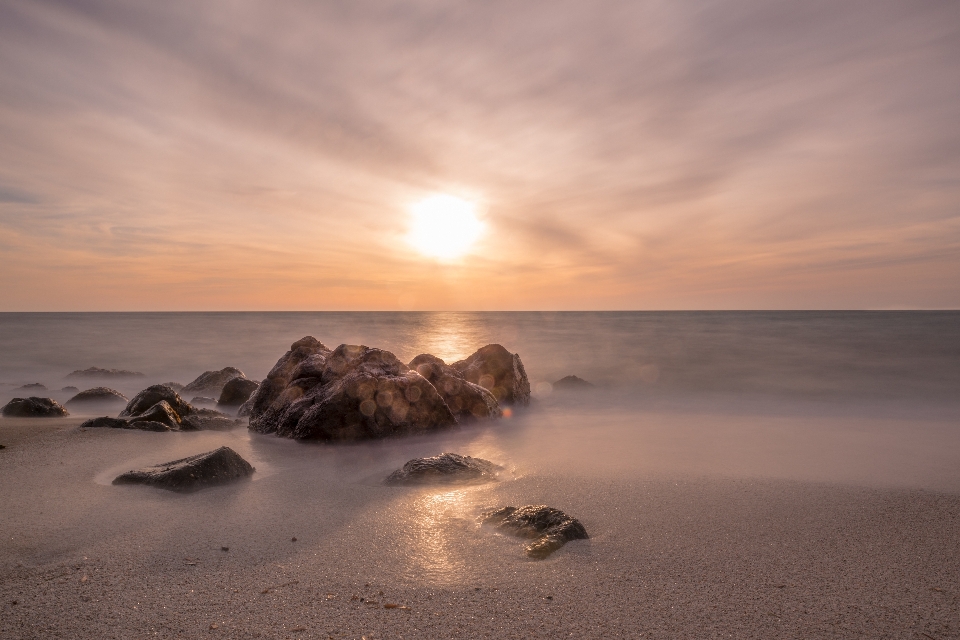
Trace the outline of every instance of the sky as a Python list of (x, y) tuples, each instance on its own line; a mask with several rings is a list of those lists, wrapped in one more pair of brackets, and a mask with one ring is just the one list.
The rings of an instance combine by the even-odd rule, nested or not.
[[(0, 311), (281, 310), (879, 309), (960, 308), (960, 4), (954, 0), (912, 0), (412, 1), (166, 0), (159, 2), (0, 0)], [(484, 231), (457, 257), (427, 255), (411, 243), (412, 210), (437, 196), (469, 203)]]

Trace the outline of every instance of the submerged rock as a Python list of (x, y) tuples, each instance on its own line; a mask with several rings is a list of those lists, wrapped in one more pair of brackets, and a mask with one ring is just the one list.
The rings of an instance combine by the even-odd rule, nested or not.
[(164, 432), (173, 430), (169, 425), (158, 422), (148, 421), (139, 421), (133, 422), (123, 418), (116, 418), (105, 416), (87, 420), (80, 424), (79, 428), (108, 428), (131, 429), (146, 431)]
[(220, 485), (249, 477), (254, 473), (255, 469), (237, 453), (228, 447), (221, 447), (214, 451), (124, 473), (113, 480), (113, 484), (142, 484), (179, 492), (191, 492), (210, 486)]
[(91, 367), (84, 370), (76, 370), (66, 376), (69, 378), (117, 378), (144, 377), (143, 373), (125, 370), (115, 369), (107, 369), (95, 367)]
[(27, 393), (48, 391), (48, 388), (44, 385), (40, 383), (32, 383), (28, 384), (25, 384), (14, 390), (14, 392), (23, 392)]
[(386, 484), (406, 484), (469, 484), (495, 481), (497, 474), (503, 467), (483, 459), (451, 453), (444, 453), (437, 456), (410, 460), (384, 480)]
[(568, 375), (553, 383), (553, 388), (562, 390), (569, 389), (586, 389), (596, 387), (593, 384), (575, 375)]
[(233, 367), (226, 367), (218, 371), (206, 371), (181, 389), (184, 394), (195, 393), (202, 393), (206, 392), (212, 395), (219, 395), (226, 384), (231, 380), (238, 377), (245, 377), (242, 371)]
[(226, 415), (217, 411), (210, 409), (197, 409), (194, 413), (182, 419), (180, 426), (181, 430), (227, 430), (236, 428), (242, 425), (242, 421), (233, 419)]
[(128, 398), (119, 392), (115, 390), (105, 387), (96, 387), (78, 393), (66, 402), (68, 406), (72, 404), (78, 405), (105, 404), (127, 404)]
[(0, 411), (4, 417), (63, 417), (69, 415), (68, 411), (61, 405), (52, 399), (32, 396), (27, 398), (12, 398)]
[(259, 386), (258, 382), (241, 377), (237, 377), (232, 379), (225, 384), (217, 402), (218, 404), (228, 406), (239, 406), (246, 402)]
[(460, 419), (501, 417), (502, 412), (495, 396), (484, 387), (466, 380), (462, 373), (439, 358), (429, 354), (420, 354), (409, 363), (410, 369), (416, 371), (433, 385), (455, 416)]
[(571, 540), (590, 538), (583, 525), (560, 510), (543, 505), (528, 505), (520, 508), (509, 506), (485, 515), (482, 524), (494, 526), (497, 530), (521, 537), (534, 539), (526, 548), (527, 556), (538, 559), (545, 558)]
[(216, 404), (217, 400), (211, 397), (200, 396), (196, 396), (191, 399), (190, 404), (194, 405), (203, 404)]
[(427, 432), (455, 425), (457, 420), (432, 385), (416, 372), (411, 371), (390, 352), (358, 345), (341, 345), (333, 352), (310, 336), (295, 343), (271, 371), (252, 397), (250, 428), (256, 431), (300, 439), (316, 439), (330, 441), (351, 441)]
[(66, 386), (61, 389), (61, 392), (70, 392), (75, 393), (80, 392), (78, 388), (74, 386)]
[(194, 408), (182, 399), (178, 393), (166, 385), (152, 385), (137, 394), (127, 405), (124, 410), (120, 412), (119, 417), (132, 417), (142, 414), (161, 401), (166, 402), (173, 411), (181, 418), (194, 412)]
[(161, 384), (167, 387), (178, 393), (185, 388), (183, 384), (176, 382), (166, 382)]
[(491, 344), (482, 348), (464, 360), (453, 363), (451, 367), (461, 373), (465, 380), (481, 386), (490, 391), (500, 403), (526, 405), (530, 398), (530, 385), (522, 363), (518, 354), (512, 354), (499, 344)]

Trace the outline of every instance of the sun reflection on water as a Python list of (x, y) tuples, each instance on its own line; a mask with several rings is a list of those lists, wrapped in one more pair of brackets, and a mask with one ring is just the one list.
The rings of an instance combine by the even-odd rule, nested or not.
[(426, 494), (417, 499), (414, 505), (414, 512), (412, 538), (413, 549), (410, 557), (413, 562), (413, 570), (421, 577), (426, 576), (438, 582), (448, 583), (456, 580), (456, 576), (463, 573), (464, 561), (454, 548), (454, 538), (458, 535), (460, 527), (452, 527), (457, 521), (466, 524), (469, 519), (466, 488), (436, 494)]

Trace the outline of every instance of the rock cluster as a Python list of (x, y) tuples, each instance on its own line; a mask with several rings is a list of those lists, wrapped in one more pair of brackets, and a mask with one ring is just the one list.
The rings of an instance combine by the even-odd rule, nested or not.
[(137, 394), (120, 413), (117, 418), (104, 417), (88, 420), (81, 424), (81, 428), (94, 428), (98, 427), (121, 428), (156, 431), (191, 431), (205, 429), (213, 429), (218, 430), (234, 428), (241, 423), (216, 411), (208, 409), (199, 409), (184, 401), (179, 394), (166, 385), (153, 385)]
[(225, 484), (251, 476), (255, 470), (251, 465), (232, 449), (224, 446), (214, 451), (124, 473), (113, 480), (113, 484), (141, 484), (181, 492), (191, 492), (210, 486)]
[(543, 559), (570, 541), (578, 539), (588, 539), (588, 534), (580, 522), (557, 509), (542, 505), (529, 505), (518, 508), (511, 505), (485, 515), (482, 524), (494, 526), (497, 530), (521, 537), (534, 539), (526, 548), (527, 555), (536, 559)]
[(250, 429), (297, 439), (315, 439), (329, 441), (351, 441), (428, 432), (453, 426), (463, 419), (497, 417), (501, 415), (500, 402), (524, 404), (529, 400), (529, 384), (519, 358), (499, 345), (488, 345), (467, 359), (448, 366), (440, 359), (424, 353), (407, 366), (389, 351), (358, 345), (342, 345), (332, 350), (308, 335), (291, 346), (240, 410), (240, 415), (250, 415)]
[(14, 398), (4, 405), (0, 413), (6, 417), (63, 417), (69, 415), (68, 411), (61, 405), (52, 399), (32, 396), (27, 398)]
[(484, 459), (450, 453), (444, 453), (437, 456), (410, 460), (385, 479), (385, 484), (398, 485), (439, 484), (473, 484), (493, 481), (497, 479), (497, 473), (504, 468)]

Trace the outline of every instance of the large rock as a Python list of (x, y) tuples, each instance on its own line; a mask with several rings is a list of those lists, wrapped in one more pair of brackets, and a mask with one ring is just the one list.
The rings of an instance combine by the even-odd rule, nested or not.
[(462, 373), (439, 358), (429, 354), (420, 354), (409, 363), (410, 369), (418, 372), (434, 386), (452, 412), (459, 419), (500, 417), (502, 413), (498, 401), (492, 393), (478, 384), (467, 381)]
[(259, 386), (258, 382), (241, 377), (237, 377), (232, 379), (225, 384), (217, 402), (218, 404), (228, 406), (239, 406), (246, 402), (256, 390)]
[(143, 373), (125, 370), (115, 369), (107, 369), (95, 367), (91, 367), (84, 370), (76, 370), (66, 376), (69, 378), (119, 378), (144, 377)]
[(388, 351), (356, 345), (341, 345), (332, 352), (311, 336), (295, 343), (271, 371), (252, 398), (250, 428), (256, 431), (300, 439), (316, 439), (330, 441), (350, 441), (426, 432), (456, 425), (456, 419), (435, 388), (423, 377), (409, 368)]
[(214, 451), (128, 472), (121, 475), (114, 479), (113, 484), (141, 484), (181, 492), (191, 492), (207, 487), (236, 481), (251, 476), (256, 469), (229, 447), (222, 447)]
[(116, 418), (106, 416), (89, 419), (80, 424), (80, 428), (108, 428), (131, 429), (146, 431), (156, 431), (161, 432), (172, 431), (171, 427), (163, 423), (148, 421), (139, 421), (133, 422), (123, 418)]
[(78, 393), (71, 398), (65, 403), (67, 406), (76, 405), (88, 406), (97, 405), (120, 404), (126, 405), (128, 398), (119, 392), (115, 390), (105, 387), (96, 387)]
[(587, 532), (580, 522), (557, 509), (542, 505), (518, 507), (509, 506), (485, 515), (482, 524), (493, 526), (500, 531), (521, 537), (535, 539), (526, 548), (527, 555), (537, 559), (545, 558), (571, 540), (588, 539)]
[(493, 481), (497, 479), (497, 472), (504, 468), (484, 459), (450, 453), (444, 453), (437, 456), (410, 460), (384, 480), (386, 484), (399, 485), (442, 484), (473, 484)]
[(193, 407), (183, 400), (177, 392), (165, 385), (152, 385), (137, 394), (120, 413), (118, 417), (132, 417), (142, 414), (161, 401), (166, 402), (169, 406), (181, 419), (195, 411)]
[(50, 398), (32, 397), (26, 398), (14, 398), (4, 406), (0, 412), (4, 417), (63, 417), (69, 415), (68, 411), (57, 402)]
[(233, 367), (227, 367), (218, 371), (206, 371), (193, 381), (189, 383), (180, 390), (184, 395), (191, 394), (207, 394), (216, 396), (220, 394), (224, 386), (231, 380), (238, 377), (245, 377), (242, 371)]
[(518, 354), (512, 354), (499, 344), (491, 344), (482, 348), (464, 360), (451, 364), (452, 368), (460, 372), (465, 380), (481, 386), (489, 390), (501, 404), (514, 404), (525, 405), (529, 402), (530, 394), (529, 382), (522, 363)]

